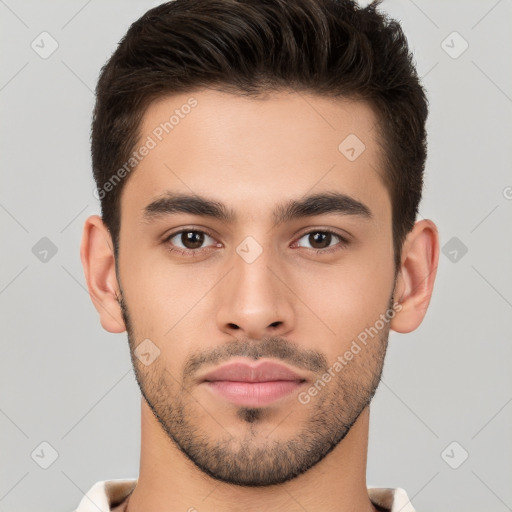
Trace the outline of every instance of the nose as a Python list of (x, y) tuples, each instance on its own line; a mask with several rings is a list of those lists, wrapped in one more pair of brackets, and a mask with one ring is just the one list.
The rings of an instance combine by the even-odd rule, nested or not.
[(249, 262), (235, 252), (232, 259), (233, 268), (220, 283), (217, 297), (219, 306), (217, 312), (217, 320), (219, 329), (235, 337), (246, 336), (252, 339), (260, 339), (266, 336), (281, 336), (292, 330), (295, 325), (295, 314), (293, 306), (293, 293), (287, 283), (286, 275), (277, 262), (271, 258), (270, 250), (264, 250), (255, 261)]

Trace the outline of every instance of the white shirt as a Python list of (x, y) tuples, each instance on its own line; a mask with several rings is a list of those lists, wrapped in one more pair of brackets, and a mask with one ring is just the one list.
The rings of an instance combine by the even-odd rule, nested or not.
[[(135, 487), (138, 479), (117, 479), (97, 482), (86, 494), (80, 502), (78, 508), (73, 512), (124, 512), (124, 508), (125, 500)], [(386, 488), (368, 487), (368, 494), (371, 501), (374, 505), (382, 507), (389, 512), (415, 512), (404, 489), (400, 488)]]

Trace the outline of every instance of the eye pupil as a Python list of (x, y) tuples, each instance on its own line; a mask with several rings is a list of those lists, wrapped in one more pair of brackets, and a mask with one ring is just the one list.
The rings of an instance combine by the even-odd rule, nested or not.
[[(309, 236), (309, 241), (313, 248), (324, 248), (329, 246), (331, 241), (331, 238), (332, 234), (327, 232), (314, 232), (316, 233), (311, 233)], [(314, 244), (320, 244), (320, 247), (318, 247)]]
[(204, 241), (204, 233), (199, 232), (195, 231), (191, 231), (187, 232), (183, 232), (181, 235), (181, 240), (184, 246), (189, 249), (193, 249), (200, 248)]

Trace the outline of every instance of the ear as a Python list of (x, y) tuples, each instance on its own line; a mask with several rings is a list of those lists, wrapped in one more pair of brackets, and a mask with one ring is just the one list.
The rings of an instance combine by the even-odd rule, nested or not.
[(104, 329), (112, 333), (120, 333), (126, 331), (118, 299), (120, 291), (115, 270), (115, 262), (112, 238), (108, 229), (98, 215), (92, 215), (85, 221), (80, 251), (80, 255), (90, 296), (94, 305), (100, 316), (100, 320)]
[(398, 313), (394, 316), (390, 324), (391, 329), (400, 333), (406, 333), (415, 330), (421, 323), (426, 313), (431, 297), (437, 270), (439, 254), (439, 237), (437, 228), (431, 220), (425, 219), (417, 222), (407, 236), (402, 248), (401, 267), (398, 274), (395, 289), (395, 302), (399, 302), (402, 306)]

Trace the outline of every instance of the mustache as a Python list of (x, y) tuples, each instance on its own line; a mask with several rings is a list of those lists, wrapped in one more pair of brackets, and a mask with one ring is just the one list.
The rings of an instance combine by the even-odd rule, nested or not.
[(276, 337), (268, 337), (261, 340), (255, 341), (249, 339), (235, 340), (227, 342), (219, 346), (192, 355), (187, 361), (183, 370), (183, 378), (191, 376), (199, 370), (203, 365), (208, 364), (216, 365), (237, 356), (245, 357), (257, 360), (261, 358), (276, 358), (302, 369), (308, 370), (317, 373), (327, 371), (329, 367), (325, 355), (318, 351), (314, 350), (301, 350), (294, 344), (282, 338)]

